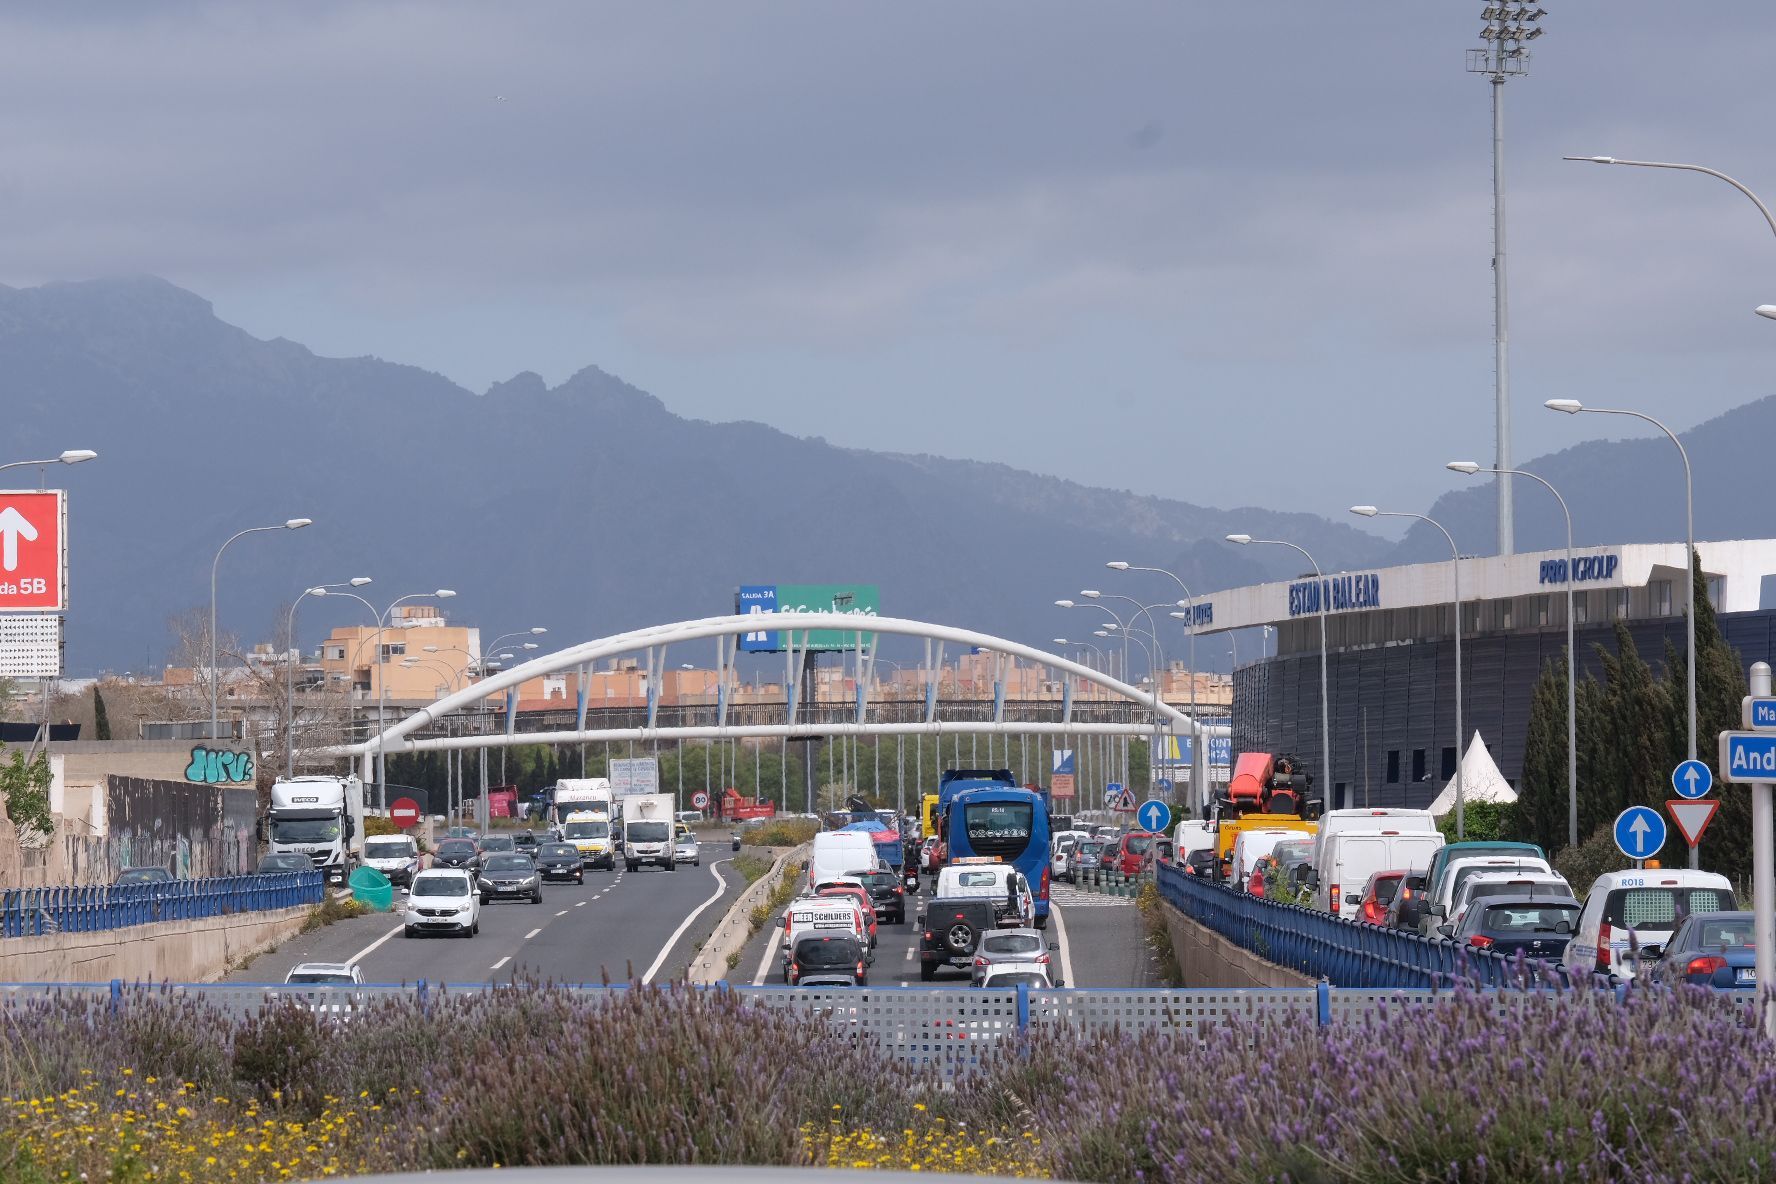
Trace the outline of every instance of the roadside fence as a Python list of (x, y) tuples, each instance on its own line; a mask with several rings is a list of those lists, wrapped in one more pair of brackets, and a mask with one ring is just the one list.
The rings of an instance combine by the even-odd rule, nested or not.
[(15, 938), (70, 932), (107, 931), (164, 921), (186, 921), (247, 912), (278, 910), (321, 903), (325, 890), (325, 875), (319, 870), (176, 880), (155, 883), (97, 886), (73, 886), (0, 890), (0, 936)]

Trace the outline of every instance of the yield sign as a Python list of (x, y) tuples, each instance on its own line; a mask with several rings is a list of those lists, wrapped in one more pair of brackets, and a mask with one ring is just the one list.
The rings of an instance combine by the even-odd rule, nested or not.
[(1689, 846), (1694, 847), (1698, 845), (1708, 825), (1720, 804), (1718, 799), (1699, 800), (1668, 800), (1666, 807)]

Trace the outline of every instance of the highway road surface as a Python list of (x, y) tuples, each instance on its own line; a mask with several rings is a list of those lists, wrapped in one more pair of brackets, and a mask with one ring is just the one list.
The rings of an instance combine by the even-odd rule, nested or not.
[(682, 976), (696, 950), (746, 884), (733, 867), (729, 843), (704, 843), (702, 867), (684, 865), (669, 873), (659, 869), (587, 871), (585, 885), (545, 884), (542, 903), (498, 902), (483, 906), (479, 936), (472, 938), (438, 936), (402, 937), (402, 893), (396, 892), (396, 911), (343, 921), (288, 941), (222, 980), (235, 983), (281, 982), (290, 967), (306, 961), (359, 962), (367, 983), (501, 983), (523, 980), (573, 982), (626, 981), (635, 977), (663, 983)]

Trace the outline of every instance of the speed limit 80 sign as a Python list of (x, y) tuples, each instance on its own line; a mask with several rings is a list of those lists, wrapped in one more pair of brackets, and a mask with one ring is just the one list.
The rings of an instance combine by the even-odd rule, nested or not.
[(66, 609), (66, 504), (64, 491), (0, 491), (0, 612), (57, 613)]

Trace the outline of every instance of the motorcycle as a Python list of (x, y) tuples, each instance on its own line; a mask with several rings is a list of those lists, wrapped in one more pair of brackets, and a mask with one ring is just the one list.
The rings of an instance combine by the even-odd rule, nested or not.
[(916, 867), (909, 865), (903, 872), (903, 887), (908, 894), (915, 894), (919, 891), (920, 875)]
[(731, 836), (732, 844), (732, 850), (735, 852), (741, 851), (742, 839), (740, 832), (733, 832)]

